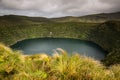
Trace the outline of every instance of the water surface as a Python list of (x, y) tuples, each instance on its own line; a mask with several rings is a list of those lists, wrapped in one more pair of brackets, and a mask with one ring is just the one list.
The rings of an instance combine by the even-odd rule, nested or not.
[(70, 54), (71, 53), (77, 53), (75, 52), (82, 54), (80, 55), (84, 55), (95, 58), (95, 59), (100, 60), (105, 58), (106, 54), (105, 50), (101, 48), (101, 47), (94, 43), (89, 41), (80, 40), (76, 39), (72, 39), (56, 38), (38, 38), (34, 39), (28, 39), (21, 41), (20, 41), (10, 47), (17, 50), (21, 50), (26, 54), (42, 53), (47, 53), (48, 55), (52, 55), (52, 54), (56, 48), (61, 48), (65, 50)]

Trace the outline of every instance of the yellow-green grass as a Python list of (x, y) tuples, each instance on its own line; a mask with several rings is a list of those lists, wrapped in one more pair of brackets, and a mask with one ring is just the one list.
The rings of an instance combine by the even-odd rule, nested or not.
[(49, 56), (45, 54), (26, 55), (23, 54), (19, 51), (14, 51), (2, 44), (0, 44), (0, 80), (119, 80), (120, 72), (120, 65), (114, 65), (109, 67), (105, 67), (100, 61), (97, 61), (91, 58), (79, 55), (79, 54), (68, 55), (67, 52), (61, 49), (57, 49), (60, 50), (56, 53), (53, 53), (53, 56)]

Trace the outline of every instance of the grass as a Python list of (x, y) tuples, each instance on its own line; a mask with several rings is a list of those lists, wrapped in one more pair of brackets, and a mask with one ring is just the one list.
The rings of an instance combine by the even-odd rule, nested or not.
[(14, 51), (2, 44), (0, 44), (0, 80), (119, 80), (120, 72), (120, 65), (115, 65), (108, 67), (106, 67), (100, 62), (88, 57), (82, 56), (78, 54), (77, 53), (72, 55), (68, 55), (66, 51), (60, 49), (59, 48), (58, 53), (53, 53), (53, 56), (49, 56), (45, 54), (26, 55), (25, 55), (18, 51)]

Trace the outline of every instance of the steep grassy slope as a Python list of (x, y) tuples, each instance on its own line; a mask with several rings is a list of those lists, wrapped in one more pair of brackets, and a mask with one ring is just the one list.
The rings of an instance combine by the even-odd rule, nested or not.
[(120, 48), (120, 46), (117, 44), (120, 44), (120, 21), (108, 21), (99, 25), (95, 28), (91, 30), (89, 37), (90, 39), (97, 43), (100, 43), (101, 45), (102, 46), (109, 51), (111, 51), (113, 49)]
[(89, 39), (97, 43), (103, 47), (105, 49), (109, 51), (107, 52), (110, 52), (106, 59), (105, 60), (105, 64), (109, 65), (112, 64), (120, 63), (120, 44), (119, 46), (120, 42), (120, 21), (110, 21), (103, 23), (98, 26), (92, 30), (91, 31), (90, 36), (89, 34)]
[(71, 55), (72, 56), (68, 55), (67, 56), (67, 52), (60, 50), (58, 54), (55, 54), (52, 56), (51, 57), (44, 54), (39, 54), (26, 56), (21, 54), (20, 52), (11, 50), (11, 49), (1, 44), (0, 45), (0, 80), (119, 80), (120, 78), (120, 65), (115, 65), (110, 67), (109, 66), (107, 70), (105, 66), (104, 66), (98, 61), (93, 60), (93, 59), (81, 56), (77, 54)]
[[(92, 28), (95, 28), (91, 26), (95, 26), (97, 24), (88, 23), (90, 24), (86, 23), (70, 22), (66, 22), (64, 23), (49, 23), (33, 24), (19, 24), (21, 25), (12, 24), (4, 26), (1, 25), (0, 28), (1, 32), (0, 33), (0, 41), (9, 45), (10, 44), (15, 43), (16, 41), (28, 38), (34, 38), (47, 37), (51, 37), (49, 36), (54, 37), (69, 38), (76, 38), (87, 39), (87, 35)], [(50, 35), (50, 32), (52, 32), (52, 35)]]

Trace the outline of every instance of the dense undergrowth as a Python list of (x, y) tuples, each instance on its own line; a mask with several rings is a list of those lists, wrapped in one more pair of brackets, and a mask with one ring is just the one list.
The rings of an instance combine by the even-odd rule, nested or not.
[(49, 56), (45, 54), (41, 54), (27, 55), (22, 54), (20, 51), (14, 51), (7, 47), (2, 44), (0, 44), (0, 80), (119, 80), (120, 78), (120, 65), (115, 65), (108, 67), (106, 67), (103, 65), (98, 61), (94, 60), (94, 59), (79, 55), (79, 54), (68, 55), (67, 52), (61, 49), (58, 49), (56, 53), (53, 53), (53, 56)]

